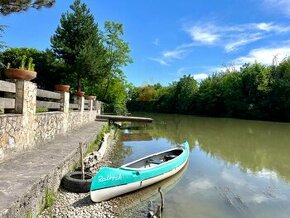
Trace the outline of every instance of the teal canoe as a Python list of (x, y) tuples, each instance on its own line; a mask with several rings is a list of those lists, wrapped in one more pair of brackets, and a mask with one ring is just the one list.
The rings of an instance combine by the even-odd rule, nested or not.
[(93, 178), (90, 192), (91, 200), (95, 202), (101, 202), (120, 195), (143, 188), (150, 185), (165, 179), (175, 174), (179, 171), (184, 167), (188, 160), (190, 151), (188, 142), (184, 142), (176, 147), (168, 150), (156, 153), (150, 155), (124, 165), (118, 168), (105, 167), (101, 168), (97, 174)]

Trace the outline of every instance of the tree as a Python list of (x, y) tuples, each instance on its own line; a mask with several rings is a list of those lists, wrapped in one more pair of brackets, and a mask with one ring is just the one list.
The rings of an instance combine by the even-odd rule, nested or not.
[(132, 63), (132, 58), (128, 55), (130, 51), (129, 46), (121, 37), (124, 34), (123, 25), (121, 24), (109, 21), (105, 21), (105, 25), (104, 40), (106, 52), (104, 58), (103, 72), (103, 76), (106, 80), (105, 87), (103, 87), (104, 91), (103, 94), (103, 98), (106, 98), (112, 79), (117, 78), (124, 80), (125, 79), (124, 74), (121, 68), (129, 63)]
[(4, 15), (8, 15), (8, 14), (16, 12), (25, 11), (32, 7), (33, 8), (39, 9), (43, 7), (51, 7), (55, 2), (55, 0), (33, 0), (35, 1), (29, 0), (12, 0), (14, 1), (8, 0), (0, 0), (0, 13)]
[(193, 99), (194, 96), (198, 89), (197, 83), (195, 79), (191, 76), (189, 75), (185, 76), (185, 74), (177, 83), (176, 85), (175, 92), (176, 108), (178, 112), (183, 113), (188, 113), (188, 111), (192, 103)]
[(57, 57), (63, 59), (68, 69), (66, 76), (66, 80), (74, 85), (78, 90), (82, 89), (82, 85), (85, 80), (93, 80), (96, 82), (93, 78), (98, 78), (100, 74), (98, 74), (101, 62), (100, 59), (104, 54), (104, 50), (97, 24), (95, 24), (93, 15), (90, 12), (86, 5), (79, 0), (75, 0), (73, 4), (69, 7), (73, 11), (62, 14), (60, 24), (57, 28), (55, 34), (51, 38), (52, 48)]

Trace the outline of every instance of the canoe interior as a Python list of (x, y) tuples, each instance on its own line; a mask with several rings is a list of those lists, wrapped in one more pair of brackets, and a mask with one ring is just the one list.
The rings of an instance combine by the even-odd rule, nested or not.
[(133, 162), (125, 165), (120, 168), (132, 168), (137, 170), (140, 169), (146, 169), (154, 167), (159, 165), (160, 164), (167, 162), (174, 159), (183, 153), (183, 149), (176, 149), (172, 150), (154, 155), (150, 156), (144, 158)]

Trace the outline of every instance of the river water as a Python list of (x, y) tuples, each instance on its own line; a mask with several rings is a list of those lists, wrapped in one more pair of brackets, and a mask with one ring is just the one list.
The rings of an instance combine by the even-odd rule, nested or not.
[(167, 218), (178, 217), (220, 217), (224, 218), (231, 217), (241, 217), (286, 218), (290, 217), (290, 124), (269, 122), (240, 120), (236, 119), (214, 118), (199, 117), (180, 115), (150, 114), (141, 114), (154, 118), (154, 124), (131, 126), (122, 130), (117, 148), (117, 155), (114, 161), (115, 167), (149, 154), (171, 148), (185, 140), (189, 142), (191, 149), (189, 162), (183, 171), (173, 177), (151, 187), (120, 197), (121, 201), (124, 199), (126, 211), (124, 217), (135, 217), (134, 213), (142, 208), (146, 212), (150, 201), (158, 202), (160, 199), (156, 189), (161, 186), (164, 193), (165, 205), (163, 216)]

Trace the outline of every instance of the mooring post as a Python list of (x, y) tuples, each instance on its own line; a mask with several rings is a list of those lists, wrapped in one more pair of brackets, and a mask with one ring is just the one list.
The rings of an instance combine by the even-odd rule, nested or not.
[(160, 193), (161, 201), (161, 211), (163, 211), (164, 205), (164, 201), (163, 194), (161, 190), (161, 186), (160, 188), (159, 186), (158, 191)]
[(81, 165), (82, 179), (83, 181), (85, 178), (84, 170), (83, 155), (83, 145), (80, 141), (79, 145), (80, 149), (80, 161)]

